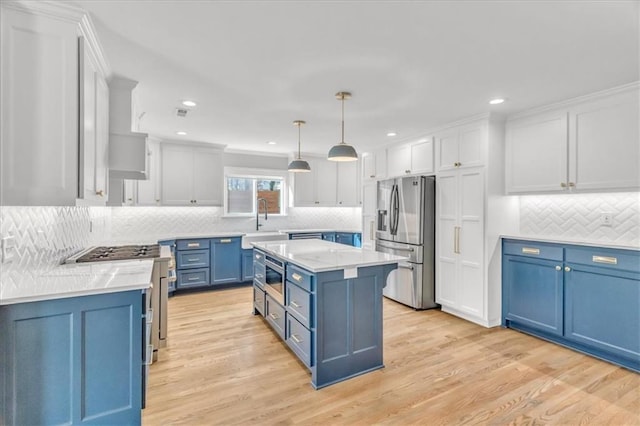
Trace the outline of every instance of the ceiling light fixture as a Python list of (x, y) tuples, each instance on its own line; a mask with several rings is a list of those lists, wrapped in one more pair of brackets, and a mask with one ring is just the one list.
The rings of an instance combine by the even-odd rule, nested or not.
[(489, 104), (494, 105), (500, 104), (506, 101), (502, 98), (497, 98), (489, 101)]
[(181, 103), (185, 106), (191, 107), (195, 107), (197, 105), (196, 102), (188, 100), (186, 100)]
[(292, 123), (298, 127), (298, 153), (297, 158), (292, 161), (288, 166), (288, 171), (293, 172), (310, 172), (311, 170), (308, 162), (301, 159), (301, 149), (300, 134), (301, 130), (300, 129), (303, 124), (306, 124), (306, 122), (301, 120), (296, 120)]
[(388, 132), (387, 135), (388, 137), (392, 137), (397, 136), (397, 133), (395, 132)]
[(188, 135), (187, 134), (187, 132), (183, 131), (177, 131), (176, 134), (182, 136)]
[(330, 150), (328, 154), (328, 160), (335, 161), (357, 161), (358, 158), (357, 153), (353, 146), (345, 143), (344, 140), (344, 101), (351, 98), (351, 93), (347, 92), (339, 92), (335, 95), (337, 99), (342, 101), (342, 138), (340, 143), (333, 146)]
[(274, 141), (267, 141), (266, 143), (270, 145), (274, 145), (277, 143)]

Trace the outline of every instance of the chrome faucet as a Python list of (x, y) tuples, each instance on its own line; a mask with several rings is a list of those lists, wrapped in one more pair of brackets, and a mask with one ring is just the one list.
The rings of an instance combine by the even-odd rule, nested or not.
[(266, 199), (264, 198), (259, 198), (257, 199), (256, 218), (256, 231), (259, 231), (259, 227), (263, 225), (259, 223), (259, 210), (260, 202), (264, 202), (264, 219), (267, 220), (268, 218), (268, 213), (267, 215), (268, 208), (268, 204)]

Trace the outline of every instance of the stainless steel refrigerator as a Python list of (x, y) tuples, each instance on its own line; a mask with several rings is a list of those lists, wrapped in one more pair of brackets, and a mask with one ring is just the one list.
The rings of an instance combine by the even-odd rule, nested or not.
[(399, 263), (398, 268), (389, 275), (384, 291), (384, 296), (417, 309), (426, 309), (438, 307), (435, 301), (435, 177), (415, 176), (387, 180), (378, 182), (377, 193), (376, 246), (377, 251), (409, 257), (408, 261)]

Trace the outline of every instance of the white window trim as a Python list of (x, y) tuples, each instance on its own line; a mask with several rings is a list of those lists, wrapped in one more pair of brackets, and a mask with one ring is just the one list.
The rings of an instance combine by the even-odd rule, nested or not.
[(233, 167), (224, 167), (223, 184), (224, 182), (223, 217), (233, 218), (246, 217), (254, 217), (256, 213), (256, 196), (253, 200), (253, 213), (229, 213), (227, 204), (228, 196), (228, 187), (227, 178), (231, 177), (261, 179), (265, 180), (272, 179), (277, 179), (282, 181), (281, 196), (281, 213), (277, 214), (268, 214), (271, 216), (287, 216), (288, 197), (288, 174), (287, 170), (271, 169), (243, 168)]

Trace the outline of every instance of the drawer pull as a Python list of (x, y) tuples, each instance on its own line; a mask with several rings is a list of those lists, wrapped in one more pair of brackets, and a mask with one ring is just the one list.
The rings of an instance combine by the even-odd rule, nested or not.
[(189, 243), (188, 242), (187, 247), (200, 247), (200, 243), (194, 242), (193, 243)]
[(292, 333), (291, 338), (295, 343), (299, 343), (298, 344), (303, 342), (303, 340), (299, 338), (296, 334), (293, 334)]
[(280, 317), (277, 315), (273, 313), (271, 313), (270, 312), (269, 317), (274, 320), (278, 320)]
[(233, 240), (229, 239), (222, 239), (221, 238), (220, 243), (229, 243)]
[(295, 301), (291, 301), (290, 303), (293, 307), (298, 308), (302, 307), (303, 306), (299, 304)]
[(199, 277), (192, 277), (188, 278), (188, 281), (195, 281), (199, 280)]
[(539, 255), (540, 253), (540, 249), (535, 248), (523, 247), (522, 249), (522, 253), (527, 254)]
[(255, 274), (255, 277), (258, 278), (262, 278), (265, 276), (262, 274)]
[(555, 265), (555, 270), (557, 271), (561, 271), (562, 267), (561, 269), (561, 266), (557, 265), (556, 267)]
[(292, 278), (296, 281), (300, 282), (302, 280), (302, 276), (296, 273), (293, 273), (292, 276)]
[(595, 263), (599, 263), (616, 265), (617, 263), (617, 258), (613, 257), (599, 256), (593, 256), (591, 260)]
[(566, 272), (570, 272), (571, 270), (572, 269), (568, 266), (565, 266), (564, 271)]
[(186, 260), (189, 262), (196, 262), (200, 260), (199, 258), (190, 258)]
[(262, 256), (258, 254), (256, 254), (255, 257), (255, 259), (259, 259), (258, 260), (262, 258)]

